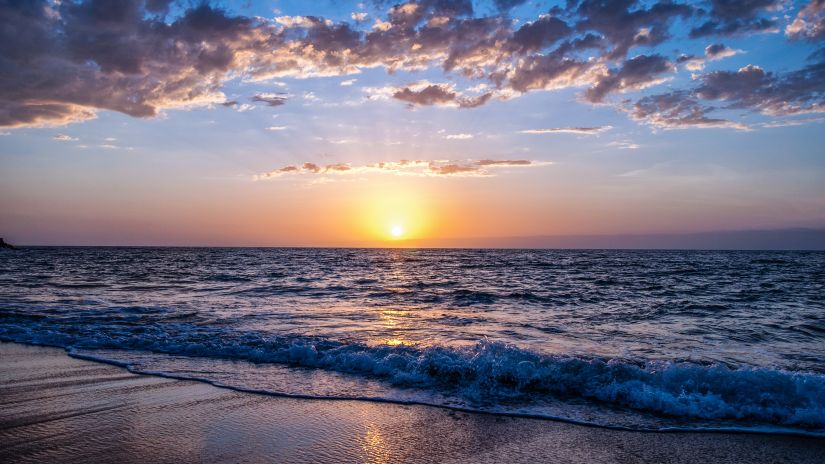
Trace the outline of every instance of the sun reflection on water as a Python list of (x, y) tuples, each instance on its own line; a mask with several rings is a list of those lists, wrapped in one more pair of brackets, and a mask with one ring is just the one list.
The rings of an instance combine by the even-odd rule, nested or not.
[(390, 332), (381, 338), (384, 344), (390, 346), (398, 346), (409, 345), (412, 343), (400, 334), (401, 332), (409, 328), (409, 321), (404, 319), (410, 315), (410, 311), (394, 310), (382, 310), (380, 317), (380, 323), (383, 329)]
[(401, 346), (410, 344), (408, 342), (401, 339), (395, 338), (390, 339), (386, 340), (385, 344), (391, 346)]
[(368, 423), (366, 433), (363, 438), (362, 448), (367, 456), (367, 462), (377, 464), (381, 464), (390, 462), (389, 455), (389, 449), (378, 427), (374, 424)]

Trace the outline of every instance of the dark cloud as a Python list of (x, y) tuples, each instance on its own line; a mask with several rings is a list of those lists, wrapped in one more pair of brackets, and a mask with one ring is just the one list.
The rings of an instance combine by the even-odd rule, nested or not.
[(493, 94), (489, 93), (475, 97), (462, 96), (446, 85), (432, 84), (417, 90), (414, 90), (408, 87), (398, 90), (391, 97), (406, 102), (411, 106), (430, 106), (434, 105), (455, 106), (462, 108), (474, 108), (482, 105), (490, 99)]
[(825, 112), (825, 60), (807, 66), (799, 70), (779, 75), (765, 71), (757, 66), (749, 65), (736, 71), (718, 71), (702, 76), (700, 85), (694, 93), (702, 99), (724, 101), (729, 107), (752, 109), (766, 114), (777, 115), (786, 115), (815, 112)]
[(781, 9), (782, 0), (709, 0), (710, 7), (706, 14), (707, 18), (705, 22), (691, 30), (690, 37), (695, 38), (715, 35), (724, 36), (739, 35), (777, 30), (777, 21), (767, 16)]
[[(431, 32), (433, 28), (426, 28), (422, 30), (420, 36), (423, 49), (430, 47), (434, 52), (443, 43), (451, 44), (447, 50), (447, 57), (442, 64), (442, 68), (448, 71), (457, 71), (468, 77), (475, 78), (484, 77), (488, 69), (493, 69), (505, 62), (510, 61), (515, 58), (506, 52), (512, 47), (508, 43), (512, 36), (509, 22), (499, 18), (474, 18), (451, 24), (448, 29), (438, 28), (436, 32)], [(447, 42), (441, 42), (445, 37)]]
[(708, 45), (705, 49), (705, 55), (708, 59), (712, 60), (716, 60), (735, 55), (738, 52), (720, 43)]
[(677, 92), (647, 96), (631, 104), (627, 110), (633, 119), (650, 124), (654, 126), (669, 129), (688, 128), (692, 127), (721, 128), (730, 127), (744, 129), (745, 127), (727, 120), (708, 116), (715, 108), (702, 105), (689, 91), (675, 91)]
[(446, 104), (455, 101), (457, 94), (453, 91), (443, 86), (437, 85), (430, 85), (420, 90), (414, 91), (409, 88), (402, 89), (393, 94), (393, 98), (408, 102), (414, 105), (422, 105), (427, 106), (439, 104)]
[(635, 0), (583, 0), (578, 6), (576, 12), (580, 18), (576, 26), (579, 31), (594, 31), (605, 37), (612, 48), (609, 52), (609, 56), (614, 59), (624, 57), (632, 46), (653, 46), (661, 43), (670, 37), (669, 29), (672, 22), (676, 17), (689, 18), (694, 12), (693, 8), (687, 5), (668, 1), (661, 1), (647, 8)]
[(676, 62), (677, 64), (681, 64), (697, 58), (695, 55), (682, 54), (677, 57)]
[(690, 71), (700, 71), (704, 68), (705, 64), (705, 60), (701, 57), (694, 55), (682, 54), (677, 57), (675, 62), (684, 66), (684, 68)]
[[(718, 109), (729, 109), (748, 110), (772, 116), (786, 116), (811, 113), (825, 113), (825, 60), (818, 60), (798, 70), (782, 74), (768, 72), (757, 66), (749, 65), (734, 71), (716, 71), (699, 76), (697, 86), (693, 89), (645, 97), (630, 105), (628, 111), (634, 119), (640, 120), (662, 127), (732, 127), (742, 129), (747, 128), (742, 124), (709, 116)], [(712, 106), (710, 102), (715, 102), (720, 107)]]
[(62, 125), (77, 121), (95, 119), (95, 112), (85, 107), (66, 103), (47, 103), (36, 101), (21, 102), (3, 101), (0, 104), (0, 127), (16, 127), (50, 125)]
[(513, 49), (519, 53), (527, 53), (543, 49), (570, 35), (571, 29), (565, 22), (555, 17), (549, 16), (545, 16), (529, 24), (526, 24), (517, 30), (513, 36), (510, 42), (516, 47)]
[(728, 48), (723, 44), (710, 44), (705, 49), (705, 55), (712, 58)]
[(696, 94), (704, 99), (724, 100), (740, 102), (736, 105), (750, 106), (763, 100), (758, 94), (774, 82), (774, 77), (757, 66), (749, 65), (735, 72), (727, 71), (719, 71), (706, 74), (701, 77), (702, 85), (696, 90)]
[(188, 11), (171, 23), (144, 14), (144, 2), (136, 0), (113, 2), (101, 1), (50, 3), (40, 0), (0, 4), (0, 126), (59, 124), (94, 117), (95, 109), (108, 109), (139, 117), (155, 116), (160, 109), (225, 100), (219, 89), (222, 77), (232, 66), (237, 50), (232, 47), (242, 35), (252, 33), (251, 21), (243, 18), (229, 18), (222, 11), (203, 5)]
[(641, 89), (661, 81), (660, 75), (674, 71), (674, 64), (660, 55), (641, 55), (628, 60), (617, 70), (612, 70), (604, 76), (598, 79), (594, 85), (586, 91), (584, 95), (587, 100), (594, 103), (602, 102), (608, 93)]
[(463, 16), (471, 16), (473, 13), (473, 4), (472, 0), (422, 0), (403, 2), (379, 0), (375, 2), (381, 7), (392, 6), (389, 10), (388, 19), (391, 24), (404, 28), (411, 28), (416, 26), (429, 17), (436, 16), (458, 17)]
[(577, 86), (591, 82), (593, 77), (587, 75), (596, 68), (594, 64), (557, 53), (552, 53), (546, 55), (530, 56), (521, 60), (517, 66), (505, 76), (502, 76), (502, 80), (507, 79), (506, 83), (513, 89), (519, 92), (526, 92), (532, 90), (549, 90)]
[(261, 94), (258, 94), (252, 97), (251, 101), (264, 103), (271, 107), (275, 107), (284, 105), (288, 101), (288, 97), (284, 94), (278, 94), (265, 93)]

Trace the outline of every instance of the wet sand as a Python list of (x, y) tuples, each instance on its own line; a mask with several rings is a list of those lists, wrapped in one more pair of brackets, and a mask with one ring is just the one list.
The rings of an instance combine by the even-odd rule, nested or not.
[(305, 400), (241, 393), (201, 383), (132, 374), (121, 368), (72, 358), (59, 349), (0, 343), (0, 462), (137, 462), (219, 462), (344, 463), (348, 462), (471, 463), (487, 462), (622, 463), (648, 462), (653, 463), (821, 463), (825, 452), (825, 439), (774, 435), (713, 433), (659, 433), (627, 432), (548, 421), (455, 412), (433, 407), (384, 404), (356, 401)]

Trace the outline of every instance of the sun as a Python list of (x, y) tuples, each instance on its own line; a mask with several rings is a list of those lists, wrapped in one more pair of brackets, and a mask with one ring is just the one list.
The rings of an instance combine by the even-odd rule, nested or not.
[(391, 236), (395, 238), (399, 238), (404, 234), (404, 230), (402, 226), (396, 224), (391, 227), (390, 232)]

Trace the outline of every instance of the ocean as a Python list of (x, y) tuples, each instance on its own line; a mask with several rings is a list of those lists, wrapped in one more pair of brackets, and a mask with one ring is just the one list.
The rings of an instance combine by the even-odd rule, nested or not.
[(0, 253), (0, 340), (63, 347), (73, 356), (121, 365), (134, 372), (205, 381), (223, 387), (265, 394), (326, 399), (342, 398), (429, 405), (498, 414), (538, 417), (624, 429), (651, 430), (736, 430), (825, 435), (825, 252), (389, 249), (28, 247)]

